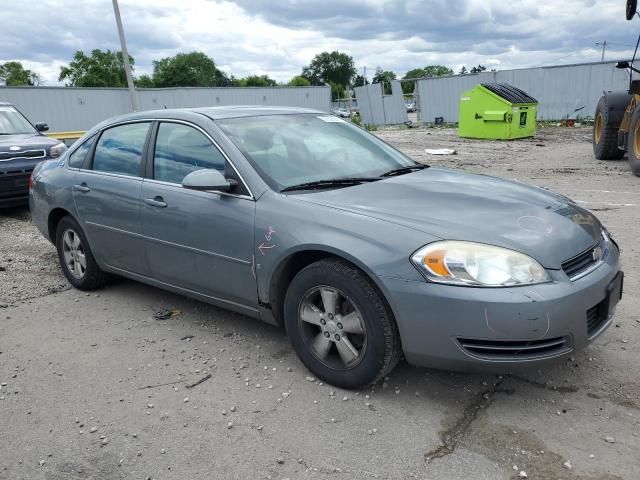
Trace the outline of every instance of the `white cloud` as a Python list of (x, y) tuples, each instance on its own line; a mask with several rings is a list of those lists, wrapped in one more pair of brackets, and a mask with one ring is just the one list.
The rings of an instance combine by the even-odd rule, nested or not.
[[(151, 73), (153, 60), (183, 52), (200, 50), (212, 57), (223, 71), (238, 77), (254, 74), (266, 74), (280, 81), (286, 81), (300, 72), (317, 52), (336, 49), (352, 54), (360, 71), (364, 65), (371, 71), (379, 65), (400, 75), (413, 68), (436, 63), (458, 68), (464, 64), (469, 68), (479, 63), (502, 69), (556, 63), (572, 63), (600, 60), (600, 50), (593, 44), (606, 38), (610, 43), (607, 58), (629, 57), (638, 25), (624, 21), (624, 2), (617, 0), (559, 2), (555, 0), (522, 0), (514, 3), (501, 0), (404, 0), (285, 0), (271, 1), (241, 0), (119, 0), (130, 53), (136, 60), (136, 74)], [(86, 0), (80, 3), (69, 0), (39, 0), (24, 8), (24, 0), (3, 0), (3, 27), (0, 31), (0, 62), (18, 60), (39, 73), (49, 86), (56, 84), (60, 66), (69, 62), (75, 50), (120, 49), (111, 4), (108, 0)]]

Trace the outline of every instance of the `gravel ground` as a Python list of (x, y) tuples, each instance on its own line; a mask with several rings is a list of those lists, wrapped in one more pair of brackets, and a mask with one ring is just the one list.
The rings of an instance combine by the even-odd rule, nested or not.
[[(403, 363), (382, 385), (358, 391), (339, 390), (311, 378), (292, 352), (283, 331), (245, 317), (132, 282), (122, 280), (91, 296), (69, 288), (58, 270), (54, 247), (38, 235), (25, 209), (0, 212), (0, 272), (0, 356), (0, 479), (144, 479), (203, 478), (273, 479), (324, 478), (363, 479), (511, 479), (520, 478), (564, 480), (637, 479), (640, 468), (640, 384), (638, 377), (640, 317), (638, 236), (639, 178), (632, 176), (625, 161), (597, 162), (592, 156), (588, 129), (542, 128), (535, 139), (512, 142), (478, 142), (459, 139), (453, 129), (384, 129), (377, 134), (420, 161), (522, 180), (567, 194), (598, 214), (622, 246), (626, 289), (613, 326), (588, 348), (566, 362), (516, 375), (469, 375), (414, 368)], [(456, 148), (458, 155), (435, 157), (424, 153), (424, 148)], [(173, 318), (157, 321), (152, 314), (162, 308), (175, 309)]]

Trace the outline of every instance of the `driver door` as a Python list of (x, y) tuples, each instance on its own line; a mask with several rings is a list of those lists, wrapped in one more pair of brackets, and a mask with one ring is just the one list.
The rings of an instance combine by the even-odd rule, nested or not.
[(176, 122), (162, 121), (154, 128), (153, 141), (149, 157), (152, 166), (142, 184), (142, 226), (146, 244), (146, 258), (153, 277), (162, 282), (207, 296), (220, 301), (253, 308), (257, 307), (256, 284), (252, 269), (255, 202), (242, 184), (232, 193), (197, 191), (182, 188), (182, 180), (188, 173), (205, 168), (215, 168), (233, 177), (234, 171), (226, 158), (204, 131), (194, 125)]

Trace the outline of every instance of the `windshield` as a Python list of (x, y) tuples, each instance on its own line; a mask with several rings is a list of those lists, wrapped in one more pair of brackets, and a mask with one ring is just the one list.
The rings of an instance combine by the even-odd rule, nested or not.
[(318, 114), (298, 114), (249, 117), (216, 120), (217, 123), (249, 160), (272, 188), (279, 190), (304, 183), (349, 178), (378, 177), (394, 169), (417, 164), (410, 159), (367, 132), (334, 116)]
[(22, 114), (12, 107), (4, 106), (0, 106), (0, 135), (29, 134), (36, 133), (34, 128), (26, 119)]

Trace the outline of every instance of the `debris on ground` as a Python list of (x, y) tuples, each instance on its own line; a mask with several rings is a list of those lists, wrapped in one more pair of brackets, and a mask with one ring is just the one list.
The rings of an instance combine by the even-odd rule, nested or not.
[(425, 152), (432, 155), (454, 155), (458, 152), (454, 149), (445, 148), (441, 148), (439, 149), (424, 149)]
[(165, 320), (176, 317), (182, 314), (181, 310), (174, 308), (172, 309), (162, 309), (154, 313), (153, 316), (154, 319), (159, 321), (161, 320)]

